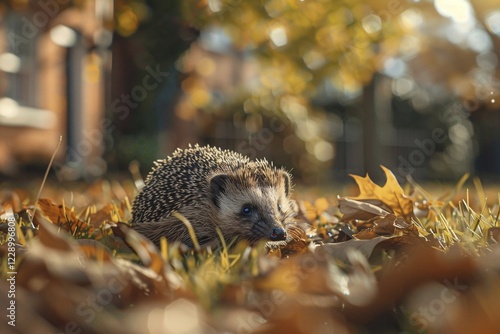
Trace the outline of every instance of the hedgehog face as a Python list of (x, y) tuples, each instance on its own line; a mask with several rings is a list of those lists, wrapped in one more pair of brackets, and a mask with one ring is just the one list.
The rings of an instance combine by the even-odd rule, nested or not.
[(217, 216), (222, 232), (228, 240), (237, 237), (253, 241), (264, 239), (275, 241), (287, 239), (284, 224), (292, 215), (292, 206), (288, 197), (290, 189), (290, 179), (287, 173), (282, 171), (272, 171), (268, 180), (252, 178), (228, 174), (220, 174), (211, 178), (210, 185), (212, 199), (217, 211)]

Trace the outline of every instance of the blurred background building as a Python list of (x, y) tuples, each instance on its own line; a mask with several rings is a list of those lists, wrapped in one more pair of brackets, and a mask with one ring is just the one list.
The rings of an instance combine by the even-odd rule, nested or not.
[(73, 178), (83, 175), (84, 171), (98, 175), (104, 171), (106, 163), (103, 158), (104, 144), (101, 138), (91, 138), (96, 129), (100, 129), (106, 105), (109, 101), (109, 91), (111, 56), (109, 49), (112, 41), (113, 1), (98, 0), (94, 1), (82, 1), (78, 7), (67, 1), (13, 1), (1, 3), (0, 12), (0, 114), (0, 171), (6, 174), (16, 174), (23, 165), (46, 166), (58, 143), (59, 136), (63, 135), (63, 148), (59, 153), (57, 165), (67, 165), (64, 177)]
[(287, 0), (251, 1), (231, 0), (145, 1), (79, 0), (9, 0), (0, 3), (0, 172), (4, 177), (23, 174), (28, 168), (43, 169), (63, 135), (63, 143), (54, 166), (55, 174), (62, 180), (99, 177), (107, 172), (126, 170), (130, 161), (139, 160), (145, 172), (154, 160), (190, 143), (210, 144), (237, 150), (252, 157), (266, 157), (292, 169), (296, 178), (312, 183), (346, 179), (349, 173), (381, 176), (380, 164), (390, 168), (401, 180), (408, 175), (420, 180), (455, 180), (468, 171), (487, 179), (500, 176), (500, 83), (498, 60), (500, 53), (500, 0), (347, 0), (334, 2)]

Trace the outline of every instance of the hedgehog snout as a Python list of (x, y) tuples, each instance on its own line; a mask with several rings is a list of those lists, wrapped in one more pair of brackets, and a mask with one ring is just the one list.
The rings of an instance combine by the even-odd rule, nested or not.
[(286, 240), (287, 234), (287, 233), (281, 221), (280, 217), (272, 212), (268, 212), (266, 219), (269, 225), (268, 226), (269, 229), (267, 233), (268, 233), (267, 237), (272, 241), (279, 241)]
[(286, 240), (287, 236), (286, 230), (282, 227), (273, 227), (271, 231), (270, 237), (269, 237), (271, 241), (279, 241)]

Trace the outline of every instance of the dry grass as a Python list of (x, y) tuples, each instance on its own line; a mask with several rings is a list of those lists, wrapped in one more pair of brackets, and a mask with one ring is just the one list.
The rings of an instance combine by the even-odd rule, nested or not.
[[(1, 305), (5, 313), (10, 302), (8, 278), (15, 277), (16, 327), (2, 321), (1, 332), (38, 333), (52, 332), (85, 333), (196, 333), (200, 332), (259, 333), (289, 332), (294, 333), (366, 332), (375, 333), (422, 333), (426, 332), (491, 333), (500, 331), (497, 320), (500, 311), (499, 266), (499, 197), (495, 188), (484, 189), (477, 178), (466, 184), (466, 177), (444, 192), (419, 185), (412, 180), (403, 191), (389, 171), (385, 170), (388, 180), (382, 188), (367, 178), (355, 178), (361, 191), (358, 196), (339, 197), (332, 191), (320, 196), (296, 191), (299, 212), (296, 223), (287, 227), (295, 239), (286, 246), (268, 247), (263, 243), (252, 247), (244, 243), (227, 245), (224, 241), (209, 249), (187, 249), (184, 245), (161, 243), (160, 250), (127, 226), (130, 216), (130, 203), (136, 192), (133, 181), (101, 181), (84, 188), (56, 187), (50, 183), (45, 186), (34, 217), (35, 189), (2, 188), (0, 233), (2, 278), (0, 283)], [(16, 257), (14, 267), (9, 269), (8, 226), (15, 226)], [(8, 217), (14, 217), (15, 221), (9, 225)]]

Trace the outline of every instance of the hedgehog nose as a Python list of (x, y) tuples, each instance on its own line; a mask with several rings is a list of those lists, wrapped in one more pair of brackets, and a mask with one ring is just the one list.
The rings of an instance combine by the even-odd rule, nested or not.
[(285, 240), (287, 236), (286, 230), (280, 227), (277, 227), (272, 229), (270, 237), (271, 241), (278, 241)]

